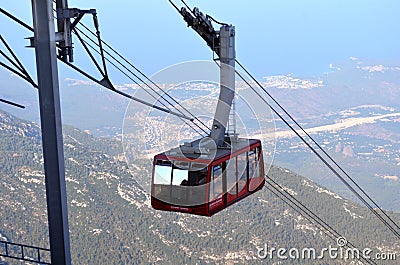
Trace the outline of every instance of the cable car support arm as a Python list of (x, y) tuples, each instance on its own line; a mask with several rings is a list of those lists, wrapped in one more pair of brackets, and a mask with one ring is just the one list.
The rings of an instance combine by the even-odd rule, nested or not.
[(204, 15), (196, 6), (193, 11), (189, 11), (183, 6), (179, 12), (187, 23), (189, 27), (193, 28), (219, 58), (220, 64), (220, 91), (219, 98), (210, 135), (218, 147), (223, 146), (228, 122), (235, 91), (235, 60), (236, 56), (235, 51), (235, 28), (234, 26), (222, 23), (219, 31), (214, 30), (212, 23), (213, 18), (207, 15)]

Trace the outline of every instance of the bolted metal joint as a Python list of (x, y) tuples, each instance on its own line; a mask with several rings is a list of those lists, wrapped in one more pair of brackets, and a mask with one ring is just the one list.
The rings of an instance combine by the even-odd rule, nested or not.
[(74, 18), (80, 15), (80, 9), (76, 8), (69, 8), (65, 9), (59, 8), (57, 10), (57, 19), (65, 19)]

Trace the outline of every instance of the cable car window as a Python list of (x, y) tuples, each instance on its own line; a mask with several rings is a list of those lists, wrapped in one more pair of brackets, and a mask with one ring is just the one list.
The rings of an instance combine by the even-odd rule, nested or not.
[(161, 165), (172, 166), (172, 165), (171, 161), (166, 160), (162, 160), (158, 159), (156, 161), (156, 165)]
[(208, 166), (207, 164), (197, 163), (192, 163), (191, 166), (191, 170), (194, 171), (199, 171), (203, 170), (207, 171), (207, 166)]
[(212, 176), (213, 176), (212, 180), (210, 184), (210, 201), (211, 201), (223, 194), (222, 183), (222, 165), (218, 165), (213, 167), (213, 172)]
[(170, 198), (171, 177), (172, 175), (172, 165), (170, 161), (158, 160), (157, 159), (156, 164), (154, 170), (154, 181), (153, 179), (154, 184), (153, 188), (154, 196), (161, 200), (168, 201)]
[(232, 157), (228, 162), (227, 160), (226, 176), (227, 174), (227, 190), (229, 194), (235, 195), (237, 192), (236, 186), (237, 180), (236, 161), (236, 157)]
[(237, 158), (238, 184), (238, 193), (239, 193), (246, 187), (247, 179), (248, 179), (247, 172), (247, 153), (242, 153), (244, 154), (240, 154)]
[(255, 175), (257, 163), (256, 158), (256, 150), (254, 149), (252, 150), (250, 150), (248, 154), (248, 158), (249, 164), (248, 162), (249, 172), (249, 179), (256, 177)]
[(171, 181), (172, 165), (164, 162), (168, 162), (159, 160), (161, 161), (160, 164), (157, 160), (157, 164), (155, 167), (154, 180), (154, 184), (160, 184), (169, 185)]
[(206, 184), (207, 180), (207, 171), (203, 172), (201, 172), (197, 180), (196, 185), (202, 185)]
[(258, 188), (258, 187), (262, 182), (264, 177), (261, 172), (262, 171), (260, 166), (259, 159), (260, 159), (259, 155), (260, 149), (257, 147), (249, 152), (249, 187), (249, 191), (253, 191)]
[(189, 170), (190, 164), (189, 162), (185, 161), (174, 161), (174, 166), (180, 169), (182, 169)]
[(175, 168), (174, 167), (173, 172), (172, 185), (179, 186), (188, 186), (189, 184), (189, 178), (188, 180), (189, 175), (189, 172), (190, 171), (181, 169)]
[(191, 165), (189, 173), (189, 185), (194, 186), (202, 185), (206, 184), (207, 176), (207, 172), (208, 166), (207, 164), (197, 163), (191, 163)]

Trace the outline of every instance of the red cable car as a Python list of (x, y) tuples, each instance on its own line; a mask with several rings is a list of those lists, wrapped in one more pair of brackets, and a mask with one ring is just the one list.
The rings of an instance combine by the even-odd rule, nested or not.
[(220, 63), (220, 92), (213, 123), (209, 136), (191, 142), (154, 156), (151, 192), (151, 203), (153, 208), (160, 210), (171, 211), (210, 216), (235, 203), (264, 187), (264, 169), (261, 144), (261, 140), (238, 138), (235, 129), (231, 135), (226, 130), (235, 93), (235, 29), (233, 25), (223, 24), (218, 32), (213, 29), (209, 18), (204, 16), (196, 17), (199, 21), (205, 19), (204, 23), (197, 23), (195, 18), (188, 12), (182, 12), (189, 26), (197, 25), (195, 29), (207, 42), (214, 52), (218, 54)]
[[(180, 212), (201, 215), (210, 216), (237, 202), (262, 188), (265, 182), (262, 152), (260, 140), (237, 139), (235, 144), (230, 147), (217, 148), (215, 152), (211, 152), (211, 157), (203, 153), (201, 154), (193, 152), (189, 153), (184, 149), (188, 145), (179, 147), (157, 155), (154, 158), (154, 164), (152, 180), (151, 203), (153, 208), (160, 210)], [(192, 146), (197, 146), (201, 140), (197, 140), (191, 143)]]

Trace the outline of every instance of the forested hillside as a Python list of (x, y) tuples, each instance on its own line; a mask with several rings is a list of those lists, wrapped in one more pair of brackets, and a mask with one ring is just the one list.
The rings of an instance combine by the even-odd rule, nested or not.
[[(149, 195), (136, 184), (135, 179), (151, 176), (151, 167), (148, 161), (141, 161), (134, 171), (129, 169), (124, 159), (122, 145), (118, 139), (98, 138), (74, 128), (64, 126), (64, 137), (71, 245), (73, 264), (255, 264), (271, 264), (257, 258), (257, 247), (262, 247), (266, 244), (271, 247), (296, 248), (312, 247), (318, 250), (331, 245), (335, 247), (337, 243), (266, 189), (255, 194), (211, 218), (154, 211), (149, 204)], [(39, 127), (33, 123), (20, 120), (0, 110), (0, 237), (9, 241), (44, 247), (48, 247), (47, 221), (40, 135)], [(375, 252), (400, 252), (400, 242), (367, 210), (317, 185), (308, 179), (280, 167), (273, 167), (268, 175), (277, 182), (360, 249), (369, 247)], [(282, 261), (287, 264), (316, 264), (315, 260)], [(327, 258), (317, 263), (336, 264), (340, 262)], [(0, 264), (21, 264), (14, 260), (4, 259)], [(400, 214), (391, 214), (396, 221), (400, 222)], [(389, 261), (381, 264), (397, 264)], [(349, 265), (350, 260), (341, 262)]]

